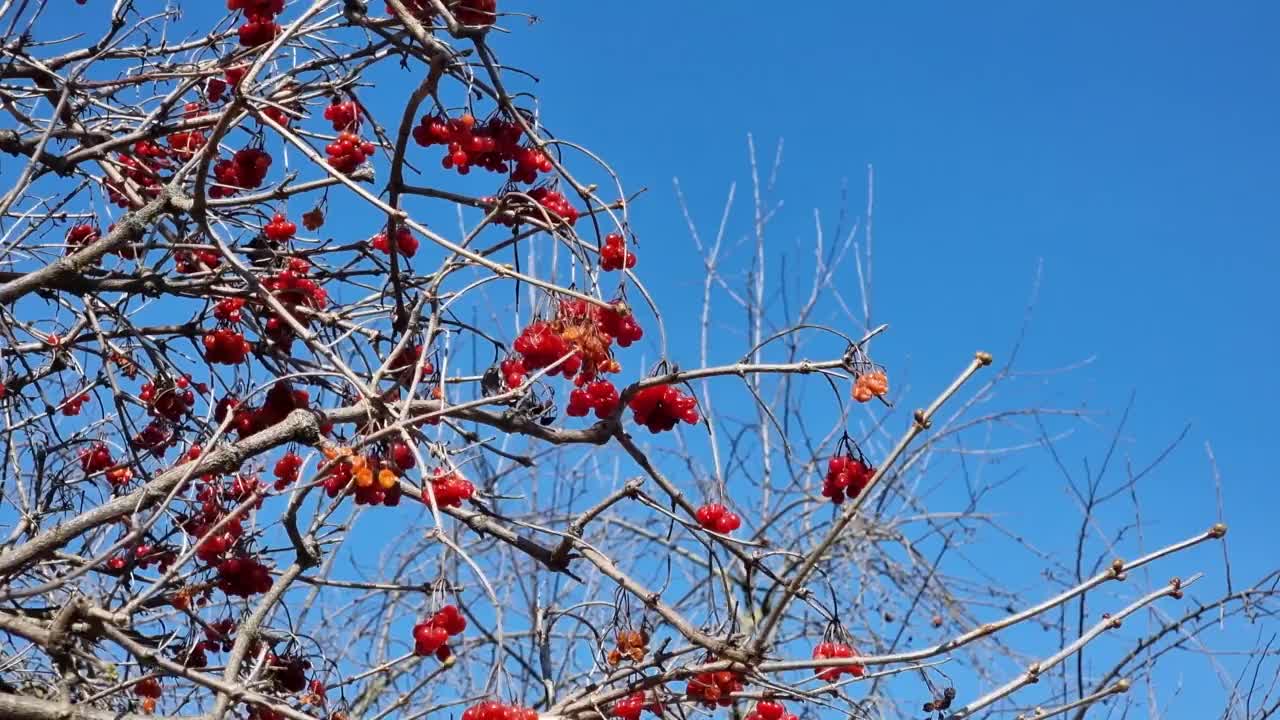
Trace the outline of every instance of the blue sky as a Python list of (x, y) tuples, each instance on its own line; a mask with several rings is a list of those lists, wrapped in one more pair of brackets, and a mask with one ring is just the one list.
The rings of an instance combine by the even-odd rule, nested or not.
[[(787, 205), (771, 228), (771, 262), (812, 238), (812, 208), (834, 216), (843, 179), (860, 208), (867, 162), (876, 171), (876, 303), (880, 319), (893, 325), (877, 359), (911, 371), (909, 403), (923, 404), (976, 347), (1006, 352), (1017, 330), (1040, 261), (1044, 268), (1035, 315), (1020, 364), (1025, 369), (1059, 368), (1093, 356), (1095, 362), (1060, 377), (1022, 380), (1017, 397), (1105, 412), (1064, 447), (1072, 472), (1100, 460), (1130, 392), (1137, 400), (1118, 450), (1137, 467), (1148, 463), (1190, 422), (1192, 432), (1142, 488), (1150, 542), (1168, 541), (1203, 528), (1217, 516), (1205, 442), (1211, 442), (1219, 464), (1237, 583), (1274, 563), (1276, 484), (1269, 417), (1280, 396), (1274, 361), (1280, 345), (1273, 286), (1280, 273), (1275, 196), (1280, 188), (1280, 70), (1272, 41), (1280, 9), (1267, 3), (931, 3), (807, 2), (791, 13), (743, 11), (763, 4), (716, 2), (558, 2), (538, 6), (542, 23), (502, 41), (505, 59), (537, 70), (543, 106), (557, 133), (583, 141), (605, 155), (631, 186), (651, 189), (632, 214), (641, 235), (641, 256), (677, 259), (646, 278), (661, 298), (680, 299), (696, 293), (702, 274), (670, 186), (677, 175), (705, 232), (714, 227), (729, 181), (739, 181), (738, 235), (746, 232), (746, 134), (752, 132), (765, 157), (785, 138), (784, 166), (777, 194)], [(1059, 475), (1044, 461), (990, 506), (1055, 550), (1066, 548), (1076, 521)], [(1216, 548), (1158, 567), (1155, 577), (1204, 570), (1212, 590), (1221, 587), (1222, 571)], [(1211, 692), (1202, 710), (1219, 711)]]

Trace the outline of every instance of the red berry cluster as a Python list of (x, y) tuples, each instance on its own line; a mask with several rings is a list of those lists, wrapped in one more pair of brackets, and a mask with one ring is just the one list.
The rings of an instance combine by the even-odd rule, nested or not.
[(206, 268), (210, 270), (217, 268), (220, 264), (221, 260), (219, 253), (213, 250), (200, 249), (194, 251), (182, 250), (175, 253), (175, 269), (181, 274), (191, 274), (203, 271)]
[(207, 667), (208, 661), (207, 652), (229, 652), (234, 646), (233, 634), (237, 627), (235, 621), (230, 618), (226, 618), (210, 623), (204, 627), (204, 639), (196, 642), (183, 660), (186, 667), (197, 668)]
[(391, 444), (388, 453), (388, 459), (399, 471), (403, 472), (411, 469), (416, 466), (416, 461), (414, 453), (408, 444), (398, 441)]
[(287, 415), (296, 409), (306, 409), (310, 407), (310, 399), (308, 391), (304, 389), (294, 389), (288, 381), (281, 381), (272, 385), (265, 395), (262, 406), (256, 408), (246, 406), (233, 396), (227, 395), (216, 404), (214, 414), (215, 420), (222, 422), (230, 412), (233, 419), (231, 425), (242, 438), (266, 429), (284, 420)]
[(98, 442), (87, 448), (82, 449), (79, 454), (80, 463), (83, 471), (88, 474), (99, 472), (113, 466), (115, 461), (106, 443)]
[[(275, 274), (264, 279), (263, 284), (288, 311), (293, 316), (305, 324), (310, 316), (296, 311), (300, 306), (316, 311), (328, 305), (328, 294), (320, 284), (309, 276), (311, 265), (304, 259), (295, 257), (289, 259), (285, 267)], [(290, 350), (295, 334), (291, 326), (272, 311), (264, 307), (264, 327), (266, 334), (277, 347), (287, 354)]]
[(690, 424), (696, 424), (699, 420), (695, 398), (670, 385), (655, 385), (640, 390), (633, 395), (629, 402), (629, 407), (633, 410), (635, 422), (647, 427), (653, 433), (672, 430), (680, 420)]
[(741, 674), (729, 671), (701, 672), (689, 680), (686, 691), (686, 695), (689, 699), (700, 703), (711, 710), (717, 706), (728, 707), (734, 703), (730, 693), (743, 691), (743, 678)]
[(135, 696), (143, 698), (142, 707), (143, 712), (149, 714), (155, 711), (158, 699), (162, 696), (162, 688), (158, 679), (154, 677), (145, 677), (132, 687), (132, 691)]
[(77, 251), (83, 247), (97, 241), (100, 237), (100, 233), (97, 227), (93, 225), (85, 223), (81, 223), (70, 228), (66, 235), (66, 242), (67, 244), (66, 253), (71, 254)]
[(246, 148), (238, 151), (229, 159), (218, 160), (213, 169), (215, 183), (211, 188), (209, 193), (212, 198), (223, 198), (232, 196), (242, 189), (253, 189), (261, 186), (272, 163), (272, 157), (260, 148)]
[(251, 350), (251, 345), (240, 332), (227, 328), (219, 328), (205, 334), (203, 341), (205, 349), (205, 358), (209, 363), (233, 365), (245, 363)]
[(324, 109), (323, 117), (331, 122), (333, 130), (344, 133), (354, 133), (359, 129), (361, 106), (354, 100), (349, 100), (342, 102), (336, 101)]
[(463, 501), (472, 498), (475, 489), (473, 484), (455, 472), (447, 472), (442, 468), (437, 468), (431, 480), (431, 489), (438, 507), (460, 507)]
[(239, 298), (226, 298), (216, 303), (213, 312), (214, 317), (220, 321), (233, 324), (238, 324), (242, 319), (242, 311), (246, 303), (245, 299)]
[(244, 556), (236, 556), (223, 561), (217, 565), (217, 587), (229, 596), (249, 597), (267, 592), (271, 588), (272, 582), (268, 568), (255, 558)]
[(76, 416), (80, 414), (83, 405), (90, 401), (90, 397), (88, 393), (82, 393), (77, 395), (68, 397), (62, 405), (62, 414), (65, 416)]
[[(826, 659), (849, 658), (855, 657), (857, 653), (849, 644), (841, 642), (822, 642), (813, 648), (812, 658), (817, 659)], [(862, 677), (865, 672), (864, 665), (853, 663), (852, 664), (825, 668), (818, 672), (818, 677), (829, 682), (838, 680), (842, 674), (847, 674), (853, 677)]]
[(637, 256), (627, 248), (623, 236), (617, 232), (606, 235), (604, 245), (600, 252), (600, 268), (605, 271), (611, 271), (634, 268), (637, 261)]
[(234, 11), (239, 10), (245, 15), (245, 22), (238, 30), (239, 42), (243, 47), (257, 47), (272, 42), (281, 30), (281, 26), (275, 22), (276, 16), (282, 12), (284, 7), (284, 0), (227, 0), (228, 9)]
[(537, 720), (538, 714), (536, 710), (513, 705), (509, 705), (495, 701), (486, 701), (470, 707), (462, 713), (461, 720)]
[[(405, 257), (413, 257), (419, 247), (419, 242), (407, 227), (401, 227), (396, 229), (395, 238), (396, 250)], [(368, 240), (371, 247), (387, 255), (391, 255), (391, 245), (384, 230)]]
[(415, 655), (422, 656), (434, 655), (443, 662), (452, 654), (448, 642), (449, 638), (460, 634), (466, 629), (467, 621), (455, 605), (447, 604), (428, 619), (415, 625), (413, 629), (415, 644)]
[[(132, 154), (119, 154), (118, 161), (123, 167), (123, 175), (137, 185), (140, 193), (145, 197), (158, 195), (161, 188), (161, 180), (158, 173), (163, 169), (170, 167), (169, 152), (163, 147), (148, 140), (142, 140), (135, 143), (132, 149)], [(128, 207), (129, 202), (122, 188), (112, 183), (107, 183), (108, 199), (119, 207)]]
[[(465, 25), (482, 26), (492, 25), (496, 19), (497, 0), (446, 0), (446, 5), (457, 21)], [(420, 21), (429, 22), (434, 18), (436, 11), (430, 0), (405, 0), (403, 4), (407, 11)], [(387, 14), (394, 15), (393, 7), (388, 3), (386, 7)]]
[(267, 239), (275, 243), (280, 243), (287, 242), (297, 233), (297, 225), (289, 220), (283, 213), (275, 213), (270, 222), (263, 226), (263, 233)]
[(405, 347), (390, 360), (389, 367), (389, 372), (403, 385), (407, 387), (412, 384), (418, 365), (421, 361), (422, 367), (420, 378), (426, 378), (432, 375), (436, 370), (430, 361), (424, 359), (424, 347), (415, 343), (411, 343)]
[(829, 461), (827, 472), (823, 482), (822, 495), (829, 498), (836, 505), (842, 504), (846, 497), (855, 498), (861, 493), (875, 472), (861, 457), (845, 454), (833, 456)]
[(523, 130), (519, 124), (496, 116), (483, 124), (478, 124), (472, 115), (466, 114), (456, 118), (449, 118), (443, 115), (425, 115), (413, 130), (413, 139), (421, 146), (445, 145), (447, 151), (440, 162), (445, 169), (456, 169), (459, 174), (468, 174), (473, 165), (494, 173), (509, 173), (513, 182), (535, 183), (539, 173), (549, 173), (554, 167), (549, 157), (539, 149), (521, 145)]
[[(174, 157), (184, 160), (191, 158), (201, 148), (206, 144), (206, 137), (202, 131), (198, 129), (176, 131), (168, 135), (166, 139)], [(198, 103), (190, 102), (184, 105), (184, 117), (188, 119), (199, 117), (204, 111), (204, 107)]]
[(622, 720), (638, 720), (642, 712), (646, 710), (661, 717), (663, 710), (661, 702), (656, 698), (648, 700), (644, 691), (637, 691), (616, 701), (610, 709), (610, 716)]
[(288, 451), (280, 458), (274, 466), (273, 473), (276, 479), (273, 486), (276, 491), (282, 491), (297, 481), (299, 477), (299, 472), (302, 465), (302, 458), (294, 452)]
[(786, 712), (785, 706), (779, 702), (768, 700), (762, 700), (757, 703), (751, 712), (747, 714), (745, 720), (797, 720), (797, 716), (793, 714)]
[[(514, 348), (519, 355), (505, 360), (499, 367), (507, 386), (513, 388), (523, 383), (526, 373), (545, 368), (571, 352), (571, 356), (549, 373), (574, 379), (575, 384), (581, 387), (596, 379), (600, 373), (617, 372), (622, 368), (613, 357), (611, 347), (616, 340), (618, 346), (627, 347), (642, 336), (643, 332), (630, 313), (624, 313), (615, 308), (603, 308), (577, 300), (565, 300), (558, 305), (556, 316), (550, 321), (536, 321), (524, 328), (514, 343)], [(601, 418), (605, 416), (600, 406), (612, 413), (608, 388), (601, 386), (586, 398), (580, 396), (573, 409), (585, 416), (587, 408), (596, 407)], [(589, 399), (593, 402), (584, 406), (583, 401)]]
[(545, 186), (531, 189), (528, 194), (533, 200), (569, 225), (575, 225), (579, 215), (578, 210), (572, 206), (564, 195)]
[(182, 376), (173, 381), (166, 377), (161, 377), (156, 382), (148, 381), (142, 385), (139, 395), (141, 401), (147, 404), (149, 414), (160, 416), (174, 422), (178, 421), (190, 412), (194, 405), (195, 394), (190, 385), (190, 377)]
[(569, 401), (566, 410), (566, 414), (573, 417), (584, 417), (593, 409), (597, 418), (603, 419), (613, 416), (620, 404), (619, 392), (611, 381), (601, 379), (587, 383), (583, 387), (574, 389), (570, 394)]
[(312, 668), (310, 661), (300, 656), (294, 655), (278, 656), (273, 653), (268, 653), (266, 659), (272, 681), (278, 691), (296, 693), (307, 689), (308, 685), (306, 671)]
[(728, 534), (738, 529), (741, 525), (741, 519), (737, 514), (730, 511), (725, 505), (718, 503), (707, 503), (698, 508), (695, 515), (697, 521), (701, 527), (722, 534)]
[(501, 361), (499, 367), (504, 383), (507, 388), (513, 389), (518, 387), (523, 384), (526, 378), (527, 374), (522, 358), (516, 357), (511, 357)]
[(112, 570), (124, 570), (131, 561), (139, 567), (145, 569), (153, 565), (157, 565), (161, 572), (165, 572), (177, 559), (177, 554), (173, 549), (155, 548), (148, 544), (140, 543), (130, 553), (131, 557), (124, 555), (115, 555), (108, 560), (107, 567)]
[(129, 441), (133, 447), (150, 453), (157, 457), (162, 457), (167, 449), (177, 443), (178, 439), (177, 434), (173, 432), (166, 420), (156, 419), (150, 422), (136, 435)]
[(349, 132), (342, 132), (336, 141), (326, 145), (327, 163), (333, 168), (344, 174), (349, 174), (358, 168), (366, 159), (374, 154), (376, 148), (374, 144), (363, 140), (356, 134)]
[(543, 321), (537, 321), (524, 328), (514, 343), (514, 349), (523, 356), (523, 367), (529, 372), (549, 366), (567, 355), (573, 354), (558, 366), (548, 372), (548, 375), (562, 374), (566, 377), (571, 377), (579, 371), (582, 362), (568, 342), (556, 330), (554, 324)]

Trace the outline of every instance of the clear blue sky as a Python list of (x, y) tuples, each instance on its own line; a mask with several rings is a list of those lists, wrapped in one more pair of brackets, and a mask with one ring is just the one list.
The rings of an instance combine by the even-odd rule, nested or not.
[[(1065, 460), (1077, 472), (1086, 456), (1097, 465), (1129, 393), (1137, 402), (1119, 452), (1141, 467), (1191, 422), (1192, 433), (1142, 489), (1150, 542), (1174, 539), (1214, 521), (1216, 503), (1203, 443), (1212, 442), (1222, 473), (1236, 583), (1274, 565), (1276, 488), (1272, 415), (1280, 396), (1276, 357), (1280, 344), (1274, 285), (1280, 278), (1277, 206), (1280, 178), (1280, 71), (1274, 38), (1280, 6), (1262, 2), (1019, 3), (805, 2), (789, 12), (763, 12), (764, 2), (556, 2), (537, 4), (544, 23), (501, 42), (507, 60), (537, 70), (543, 106), (556, 131), (601, 151), (630, 184), (652, 191), (634, 211), (645, 257), (685, 258), (644, 277), (669, 301), (693, 296), (702, 276), (670, 186), (678, 175), (705, 230), (714, 226), (729, 181), (747, 181), (745, 135), (752, 132), (767, 156), (778, 138), (785, 138), (785, 163), (777, 195), (787, 203), (771, 231), (779, 253), (812, 236), (812, 207), (834, 215), (843, 178), (860, 206), (866, 163), (876, 165), (877, 318), (894, 326), (879, 359), (911, 370), (913, 404), (925, 403), (973, 348), (1007, 351), (1020, 321), (1039, 260), (1045, 262), (1039, 302), (1021, 365), (1029, 370), (1059, 367), (1095, 355), (1093, 364), (1047, 382), (1026, 381), (1019, 390), (1049, 406), (1083, 405), (1110, 413), (1065, 446)], [(1074, 518), (1060, 478), (1047, 462), (1037, 462), (1023, 482), (988, 507), (1058, 551), (1068, 547)], [(1221, 587), (1222, 571), (1217, 548), (1157, 568), (1155, 578), (1206, 570), (1205, 596)], [(1220, 712), (1215, 680), (1203, 677), (1211, 694), (1182, 711)], [(1191, 697), (1204, 664), (1174, 666)], [(1211, 644), (1249, 647), (1245, 638), (1218, 636)]]

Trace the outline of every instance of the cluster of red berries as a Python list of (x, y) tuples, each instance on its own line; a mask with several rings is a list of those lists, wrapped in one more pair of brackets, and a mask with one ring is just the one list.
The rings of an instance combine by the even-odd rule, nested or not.
[(214, 250), (199, 249), (194, 251), (182, 250), (175, 253), (175, 269), (182, 274), (193, 274), (207, 269), (211, 270), (218, 267), (221, 261), (221, 256)]
[(746, 715), (745, 720), (797, 720), (797, 716), (793, 714), (786, 712), (785, 706), (779, 702), (768, 700), (763, 700), (756, 703), (752, 711)]
[(64, 400), (61, 411), (64, 416), (75, 416), (79, 415), (82, 409), (83, 405), (90, 401), (90, 395), (87, 393), (81, 393), (77, 395), (71, 396)]
[(696, 399), (671, 385), (655, 385), (640, 390), (631, 397), (629, 404), (637, 423), (645, 426), (653, 433), (672, 430), (680, 420), (695, 425), (699, 420)]
[(157, 457), (162, 457), (168, 448), (176, 444), (178, 440), (177, 433), (173, 432), (167, 422), (158, 418), (148, 423), (141, 431), (130, 440), (131, 445), (140, 450), (148, 452)]
[(354, 494), (356, 505), (384, 505), (390, 507), (397, 506), (402, 496), (398, 475), (389, 464), (376, 457), (366, 457), (352, 454), (347, 449), (337, 450), (327, 448), (324, 455), (334, 463), (329, 468), (323, 482), (327, 495), (332, 498), (338, 496), (354, 481)]
[[(305, 259), (294, 257), (288, 260), (285, 267), (275, 274), (264, 279), (263, 284), (288, 311), (302, 323), (306, 323), (309, 316), (297, 312), (297, 308), (302, 307), (313, 310), (323, 309), (328, 303), (328, 295), (319, 282), (309, 276), (311, 266)], [(266, 336), (282, 351), (289, 353), (295, 334), (293, 328), (280, 317), (271, 312), (267, 314), (264, 326)]]
[[(175, 131), (166, 137), (169, 146), (174, 157), (185, 160), (190, 158), (206, 144), (206, 137), (203, 131), (196, 129)], [(204, 112), (204, 108), (200, 103), (189, 102), (184, 105), (184, 118), (191, 119), (197, 117)]]
[(130, 558), (139, 567), (145, 569), (153, 565), (157, 565), (161, 572), (165, 572), (178, 558), (176, 552), (170, 549), (157, 549), (148, 544), (143, 543), (134, 548), (131, 553), (132, 558), (124, 554), (119, 554), (112, 557), (107, 561), (107, 569), (119, 572), (129, 566)]
[(633, 268), (637, 262), (637, 256), (627, 248), (625, 241), (622, 235), (618, 233), (611, 233), (606, 235), (604, 244), (600, 252), (600, 268), (605, 271), (612, 271)]
[(407, 444), (403, 442), (398, 441), (391, 444), (388, 450), (388, 458), (395, 467), (402, 472), (412, 469), (416, 466), (416, 461), (414, 453), (411, 447)]
[(545, 186), (530, 189), (528, 195), (541, 206), (571, 226), (575, 225), (580, 213), (568, 200), (564, 195)]
[(430, 480), (432, 493), (438, 506), (443, 507), (460, 507), (463, 501), (469, 499), (473, 496), (475, 489), (472, 483), (453, 471), (446, 472), (443, 468), (437, 468)]
[(205, 334), (203, 341), (205, 352), (205, 359), (211, 363), (218, 364), (237, 365), (245, 362), (251, 350), (251, 346), (241, 333), (229, 328), (219, 328)]
[(308, 688), (306, 673), (311, 667), (310, 661), (300, 656), (294, 655), (278, 656), (273, 653), (268, 653), (266, 659), (272, 681), (278, 691), (293, 693), (300, 692)]
[(188, 651), (183, 659), (184, 666), (192, 668), (203, 668), (207, 666), (208, 662), (207, 652), (229, 652), (234, 646), (233, 634), (237, 627), (235, 621), (229, 617), (207, 624), (204, 629), (204, 639), (199, 641)]
[(403, 385), (407, 387), (413, 383), (413, 379), (417, 371), (417, 367), (421, 362), (422, 368), (420, 378), (430, 377), (435, 371), (433, 364), (428, 360), (424, 359), (424, 349), (420, 344), (412, 343), (407, 345), (390, 360), (389, 367), (389, 372)]
[(445, 145), (447, 150), (441, 161), (442, 167), (456, 169), (459, 174), (469, 174), (472, 165), (496, 173), (509, 173), (513, 182), (534, 183), (540, 173), (550, 172), (554, 167), (549, 157), (539, 149), (521, 145), (523, 130), (519, 124), (496, 116), (479, 125), (473, 115), (465, 114), (457, 118), (449, 118), (443, 115), (425, 115), (413, 130), (413, 139), (421, 146)]
[(302, 458), (294, 452), (288, 451), (280, 458), (274, 466), (273, 473), (276, 479), (273, 486), (276, 491), (282, 491), (297, 481), (299, 477), (299, 472), (302, 465)]
[[(136, 184), (142, 195), (153, 197), (159, 193), (161, 188), (161, 180), (158, 173), (170, 166), (168, 151), (163, 147), (150, 141), (142, 140), (135, 143), (130, 154), (121, 153), (118, 157), (118, 161), (123, 167), (123, 173), (126, 178)], [(107, 183), (108, 199), (119, 207), (129, 207), (129, 202), (122, 188), (112, 183)]]
[(369, 157), (373, 155), (376, 149), (375, 144), (363, 140), (356, 134), (349, 132), (342, 132), (336, 141), (326, 145), (327, 163), (333, 168), (344, 174), (349, 174), (354, 171)]
[[(559, 304), (554, 318), (550, 321), (538, 320), (523, 329), (513, 345), (518, 355), (504, 360), (499, 369), (508, 388), (517, 387), (524, 382), (526, 374), (549, 366), (566, 355), (570, 356), (548, 374), (572, 378), (579, 388), (590, 383), (601, 373), (614, 373), (622, 369), (612, 355), (611, 347), (615, 341), (622, 347), (627, 347), (644, 334), (631, 313), (625, 313), (613, 307), (603, 308), (577, 300), (566, 300)], [(575, 412), (585, 415), (587, 409), (595, 407), (600, 418), (612, 413), (611, 402), (617, 403), (606, 386), (600, 386), (585, 396), (570, 397)]]
[[(446, 0), (446, 5), (459, 23), (476, 26), (488, 26), (493, 24), (496, 19), (497, 0)], [(408, 12), (420, 21), (429, 22), (434, 18), (436, 12), (431, 0), (404, 0), (404, 6)], [(394, 15), (392, 7), (388, 3), (386, 7), (387, 14)]]
[(361, 107), (355, 100), (339, 101), (335, 100), (323, 111), (323, 117), (331, 122), (333, 130), (340, 132), (357, 132), (359, 127)]
[(855, 498), (861, 493), (874, 474), (875, 469), (871, 467), (861, 457), (845, 454), (833, 456), (829, 459), (828, 466), (822, 489), (822, 497), (828, 497), (836, 505), (842, 504), (846, 497)]
[(448, 642), (449, 638), (460, 634), (466, 629), (467, 622), (456, 606), (448, 603), (428, 619), (415, 625), (413, 629), (415, 644), (415, 655), (422, 656), (434, 655), (443, 662), (452, 654)]
[(537, 720), (538, 714), (536, 710), (494, 701), (486, 701), (470, 707), (462, 713), (461, 720)]
[(222, 422), (230, 412), (232, 419), (232, 426), (241, 437), (246, 437), (266, 429), (284, 420), (289, 413), (298, 409), (306, 409), (310, 407), (310, 399), (308, 391), (304, 389), (294, 389), (288, 381), (280, 381), (272, 385), (265, 395), (262, 406), (256, 408), (247, 406), (231, 395), (225, 396), (215, 405), (214, 414), (215, 420)]
[(743, 691), (743, 678), (741, 674), (729, 671), (701, 672), (689, 680), (686, 691), (686, 695), (691, 701), (699, 702), (709, 709), (713, 709), (717, 706), (728, 707), (734, 703), (730, 693)]
[(653, 714), (661, 716), (664, 708), (661, 703), (656, 697), (651, 700), (647, 699), (644, 691), (637, 691), (614, 702), (610, 710), (610, 716), (622, 720), (638, 720), (642, 712), (646, 710)]
[[(395, 233), (395, 242), (396, 250), (405, 257), (414, 257), (419, 247), (419, 242), (407, 227), (398, 227)], [(372, 237), (369, 241), (371, 247), (387, 255), (391, 255), (391, 244), (385, 230)]]
[(297, 225), (286, 218), (285, 214), (276, 212), (273, 216), (270, 222), (263, 226), (263, 233), (267, 239), (275, 243), (280, 243), (287, 242), (297, 233)]
[(142, 707), (144, 713), (149, 714), (155, 711), (158, 699), (162, 696), (162, 686), (157, 678), (148, 676), (142, 679), (133, 686), (132, 691), (135, 696), (143, 698)]
[(97, 241), (100, 237), (100, 233), (97, 227), (93, 225), (85, 223), (81, 223), (70, 228), (66, 234), (67, 254), (73, 253), (85, 246)]
[(191, 387), (189, 376), (181, 376), (172, 382), (165, 376), (155, 382), (147, 381), (142, 386), (138, 398), (147, 405), (149, 414), (163, 417), (176, 422), (189, 413), (194, 406), (195, 393)]
[(104, 470), (114, 465), (114, 460), (108, 447), (105, 443), (99, 442), (80, 450), (79, 457), (82, 469), (86, 473), (90, 474)]
[(700, 526), (717, 533), (726, 535), (738, 529), (741, 525), (741, 518), (721, 503), (708, 503), (699, 507), (695, 514), (696, 519)]
[(230, 87), (238, 89), (241, 82), (248, 70), (248, 65), (238, 65), (225, 69), (223, 78), (212, 78), (207, 82), (205, 92), (207, 100), (212, 103), (220, 102), (227, 88)]
[(551, 323), (543, 321), (537, 321), (524, 328), (513, 344), (515, 351), (522, 356), (524, 369), (529, 372), (549, 366), (567, 355), (571, 356), (559, 365), (549, 371), (548, 375), (562, 374), (566, 377), (571, 377), (577, 373), (581, 367), (581, 360), (570, 345)]
[[(817, 659), (827, 659), (850, 658), (854, 657), (858, 654), (849, 644), (841, 642), (822, 642), (813, 648), (812, 658)], [(851, 664), (825, 668), (818, 672), (818, 678), (829, 682), (837, 681), (842, 674), (847, 674), (853, 677), (862, 677), (865, 672), (865, 668), (862, 664), (852, 663)]]
[(242, 312), (246, 304), (245, 300), (241, 298), (226, 298), (216, 303), (213, 312), (214, 317), (220, 321), (233, 324), (238, 324), (243, 319)]
[(239, 43), (244, 47), (257, 47), (272, 42), (281, 30), (281, 26), (275, 22), (276, 16), (284, 10), (284, 0), (227, 0), (228, 10), (241, 11), (245, 17), (245, 22), (238, 30)]
[(232, 196), (242, 189), (253, 189), (261, 186), (272, 163), (272, 157), (260, 148), (246, 148), (236, 151), (232, 158), (219, 160), (213, 168), (215, 183), (210, 190), (210, 196), (214, 198), (223, 198)]
[(593, 409), (597, 418), (604, 419), (612, 416), (616, 411), (620, 403), (619, 393), (613, 383), (607, 380), (602, 379), (587, 383), (583, 387), (574, 389), (570, 394), (566, 414), (573, 417), (584, 417)]
[(267, 592), (272, 584), (269, 569), (255, 558), (246, 556), (236, 556), (223, 561), (217, 565), (217, 587), (229, 596), (249, 597)]
[(79, 458), (82, 470), (87, 474), (91, 474), (102, 471), (106, 471), (106, 477), (113, 487), (119, 488), (127, 484), (134, 477), (131, 469), (127, 467), (113, 467), (116, 463), (106, 443), (98, 442), (80, 451)]

